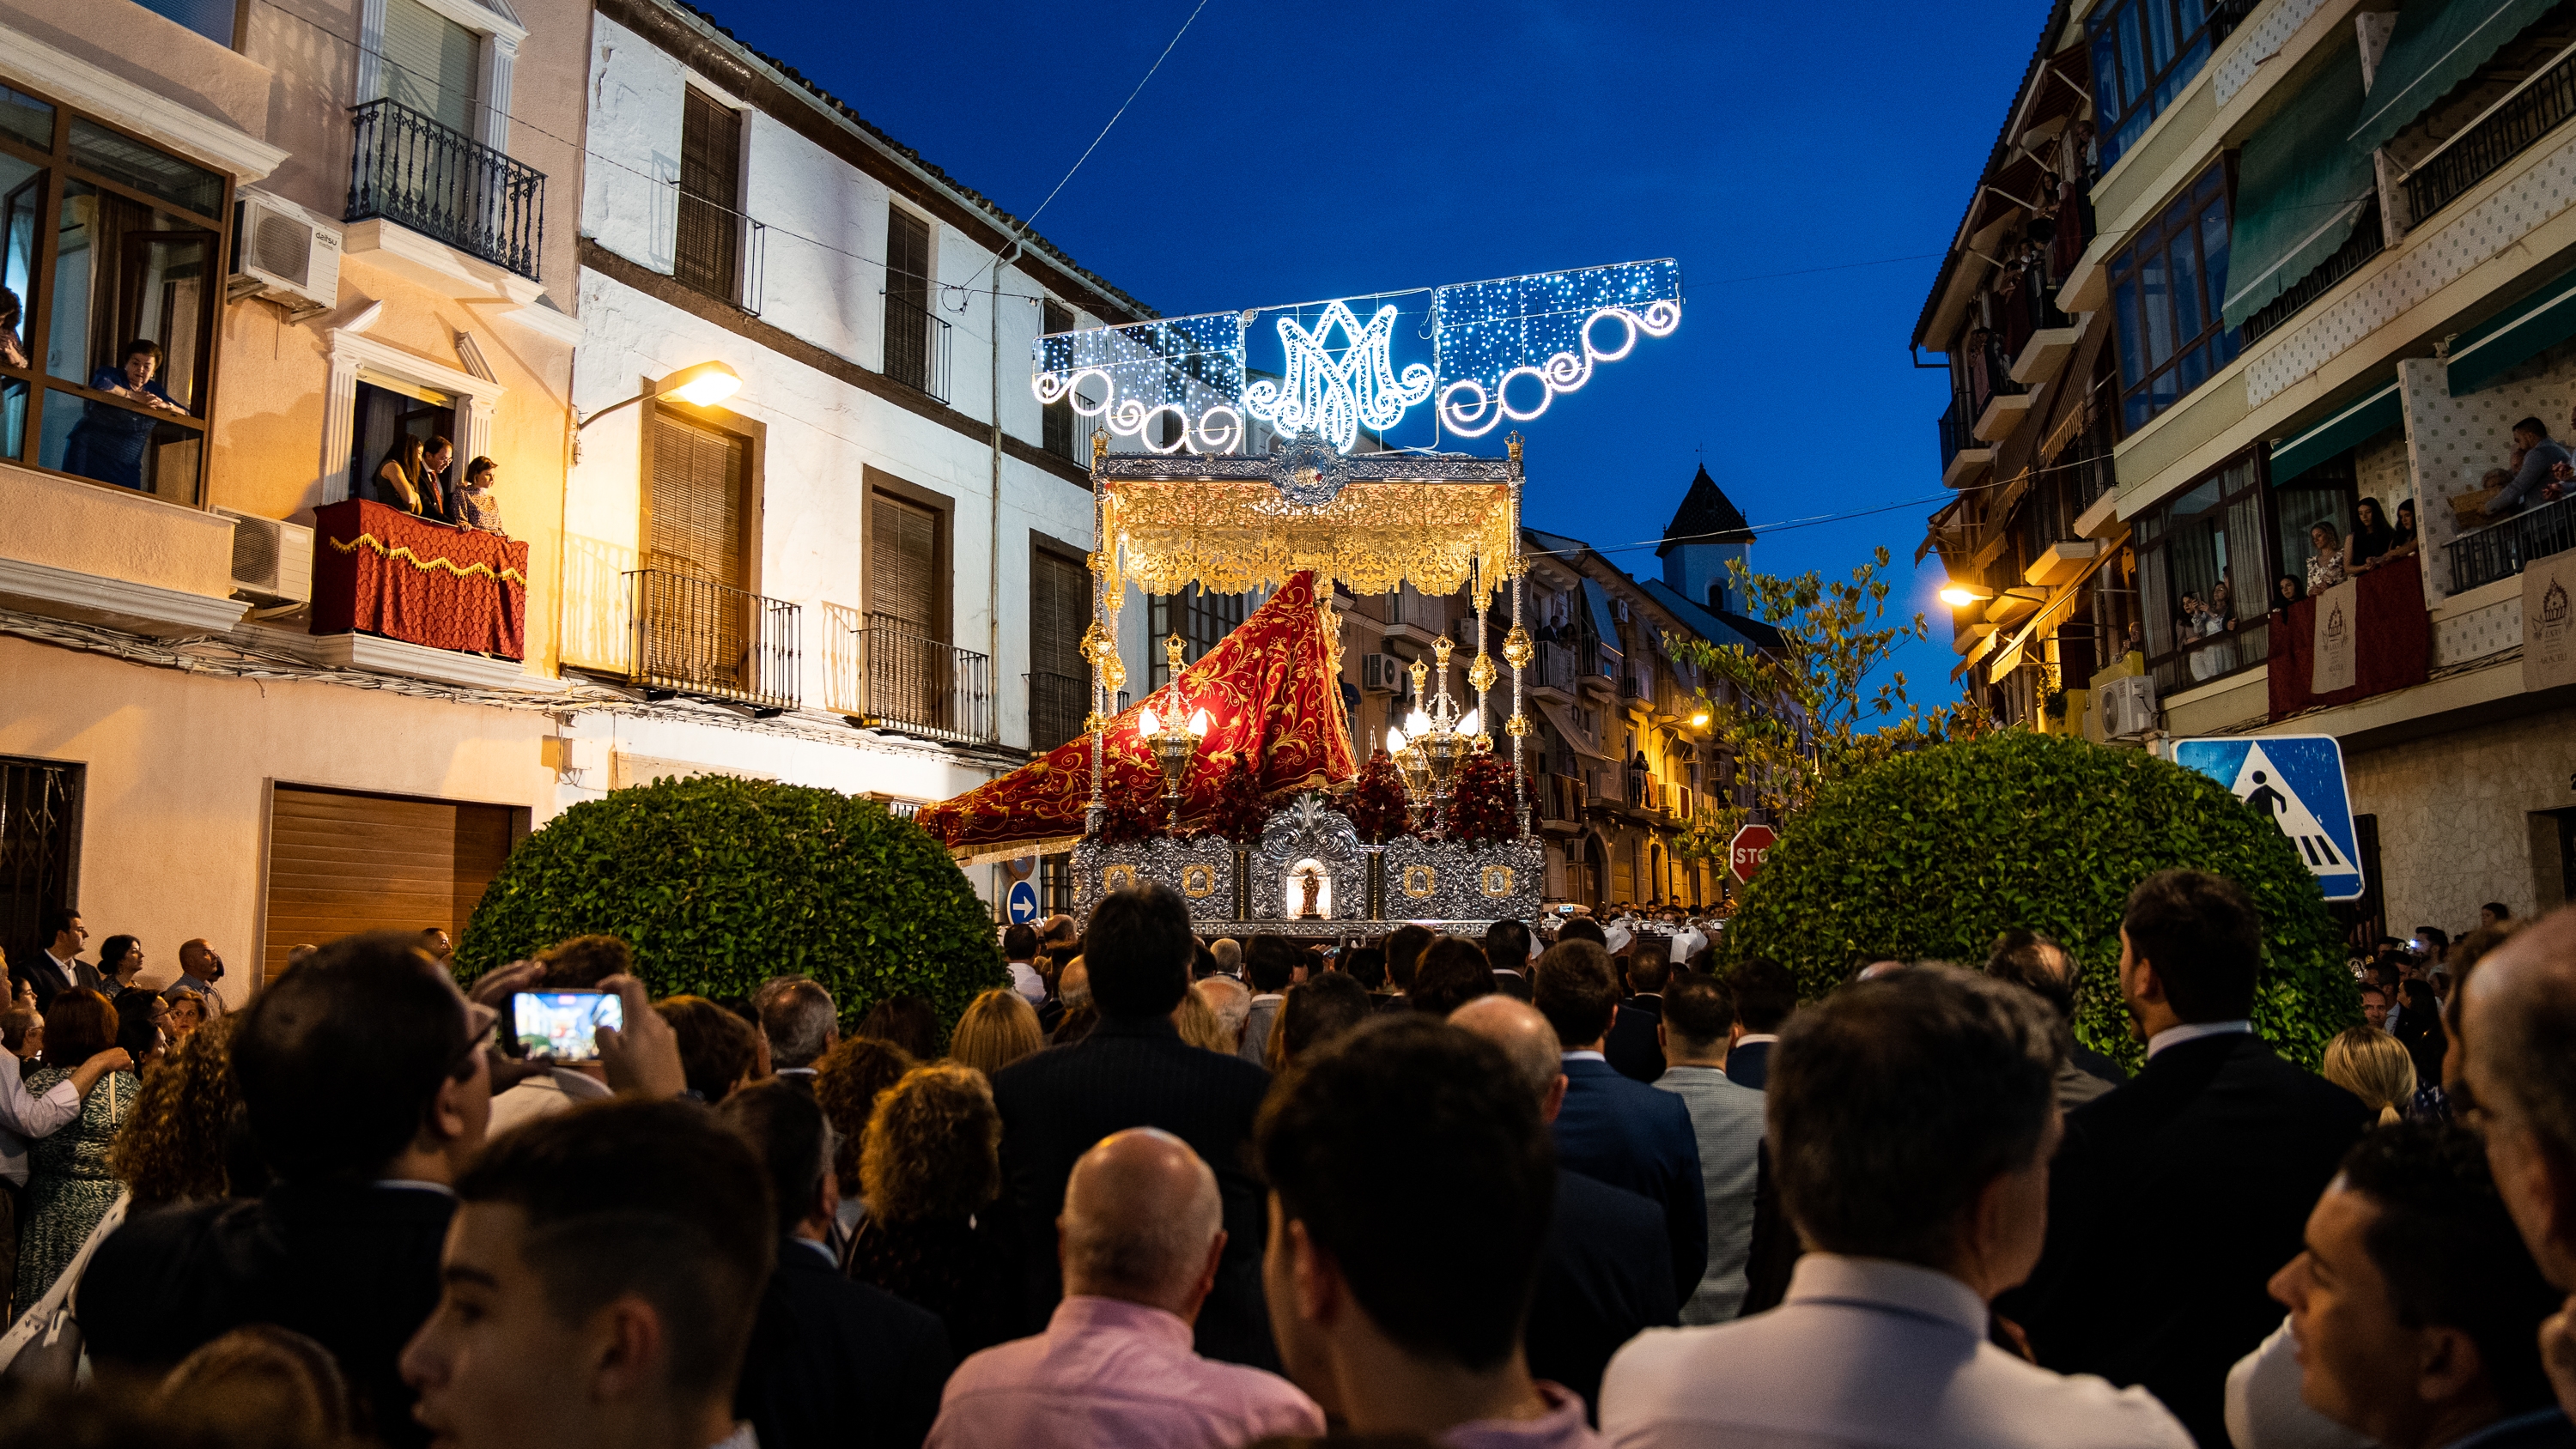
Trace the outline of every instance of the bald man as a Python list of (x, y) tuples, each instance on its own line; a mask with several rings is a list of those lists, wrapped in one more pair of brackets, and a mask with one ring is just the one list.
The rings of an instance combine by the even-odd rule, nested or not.
[(221, 958), (204, 938), (195, 938), (182, 943), (177, 953), (182, 974), (161, 992), (164, 999), (174, 1002), (185, 994), (202, 998), (205, 1013), (209, 1019), (223, 1014), (225, 1003), (213, 984), (222, 978), (226, 969)]
[[(1560, 1167), (1553, 1213), (1524, 1336), (1525, 1357), (1532, 1377), (1558, 1384), (1582, 1397), (1588, 1411), (1596, 1410), (1599, 1385), (1609, 1360), (1620, 1346), (1645, 1328), (1679, 1326), (1679, 1303), (1668, 1250), (1663, 1208), (1656, 1201)], [(1558, 1036), (1546, 1017), (1530, 1004), (1499, 993), (1475, 998), (1452, 1013), (1449, 1022), (1499, 1045), (1538, 1100), (1543, 1121), (1553, 1124), (1568, 1086)]]
[(1161, 1449), (1225, 1449), (1265, 1437), (1321, 1435), (1326, 1421), (1315, 1403), (1288, 1381), (1267, 1371), (1200, 1358), (1192, 1349), (1194, 1322), (1215, 1281), (1227, 1238), (1216, 1177), (1185, 1141), (1159, 1129), (1139, 1128), (1113, 1133), (1077, 1160), (1068, 1182), (1058, 1234), (1065, 1293), (1042, 1334), (978, 1352), (949, 1379), (926, 1449), (1002, 1444), (1042, 1449), (1151, 1445)]
[[(2495, 1184), (2543, 1275), (2558, 1291), (2576, 1294), (2576, 1054), (2568, 1050), (2576, 1035), (2576, 909), (2563, 909), (2528, 925), (2490, 953), (2462, 966), (2468, 973), (2454, 993), (2458, 1030), (2444, 1076), (2458, 1072), (2453, 1101), (2483, 1116), (2483, 1132)], [(2543, 1325), (2542, 1351), (2562, 1408), (2576, 1417), (2576, 1295)]]

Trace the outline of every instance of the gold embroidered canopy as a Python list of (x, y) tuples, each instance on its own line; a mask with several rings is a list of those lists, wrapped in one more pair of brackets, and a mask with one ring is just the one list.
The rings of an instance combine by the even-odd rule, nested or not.
[(1341, 582), (1360, 595), (1387, 593), (1404, 583), (1432, 597), (1468, 590), (1478, 610), (1488, 607), (1506, 575), (1516, 571), (1520, 447), (1515, 439), (1506, 459), (1433, 454), (1365, 454), (1351, 457), (1293, 445), (1267, 456), (1101, 455), (1095, 461), (1099, 550), (1092, 558), (1107, 600), (1118, 600), (1129, 582), (1151, 595), (1181, 592), (1194, 582), (1217, 594), (1278, 587), (1301, 571)]

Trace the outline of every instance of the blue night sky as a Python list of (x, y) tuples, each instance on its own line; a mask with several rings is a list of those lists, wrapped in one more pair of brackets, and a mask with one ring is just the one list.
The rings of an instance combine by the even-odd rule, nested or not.
[[(1658, 538), (1700, 458), (1755, 525), (1909, 504), (1842, 522), (1763, 533), (1753, 558), (1765, 571), (1846, 573), (1875, 544), (1894, 554), (1897, 597), (1933, 616), (1936, 640), (1902, 659), (1919, 698), (1952, 698), (1936, 558), (1915, 573), (1910, 557), (1940, 491), (1933, 422), (1946, 401), (1942, 373), (1911, 368), (1908, 333), (2046, 17), (2043, 0), (1974, 4), (1421, 5), (1209, 0), (1176, 50), (1036, 226), (1073, 257), (1169, 316), (1665, 256), (1679, 259), (1687, 286), (1685, 320), (1528, 424), (1528, 521), (1605, 548)], [(1044, 198), (1166, 45), (1197, 0), (819, 8), (803, 0), (712, 0), (715, 17), (745, 41), (799, 69), (956, 178), (1023, 216)], [(1658, 570), (1651, 547), (1609, 555), (1641, 575)], [(1499, 432), (1466, 447), (1499, 452)]]

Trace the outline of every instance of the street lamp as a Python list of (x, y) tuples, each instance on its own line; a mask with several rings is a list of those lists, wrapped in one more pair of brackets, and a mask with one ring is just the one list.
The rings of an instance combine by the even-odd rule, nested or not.
[(695, 406), (708, 407), (729, 398), (742, 387), (742, 379), (734, 369), (722, 361), (710, 360), (679, 369), (650, 384), (644, 391), (591, 413), (577, 424), (577, 432), (610, 413), (650, 397), (675, 396)]
[(1991, 600), (1994, 596), (1992, 590), (1979, 586), (1954, 581), (1939, 590), (1938, 597), (1946, 604), (1956, 609)]

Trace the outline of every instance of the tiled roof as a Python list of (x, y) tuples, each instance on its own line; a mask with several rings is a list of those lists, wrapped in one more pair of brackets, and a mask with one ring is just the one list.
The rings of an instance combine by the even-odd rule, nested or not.
[(1679, 544), (1695, 542), (1718, 543), (1751, 543), (1755, 536), (1741, 511), (1730, 501), (1701, 464), (1664, 536), (1658, 557)]

